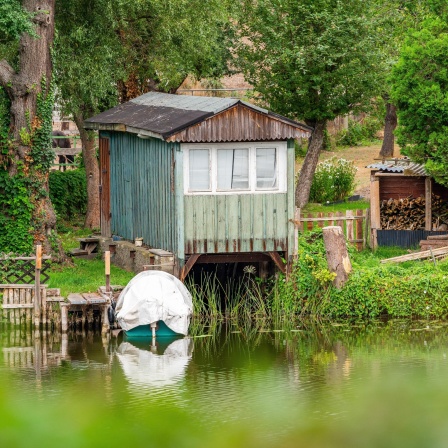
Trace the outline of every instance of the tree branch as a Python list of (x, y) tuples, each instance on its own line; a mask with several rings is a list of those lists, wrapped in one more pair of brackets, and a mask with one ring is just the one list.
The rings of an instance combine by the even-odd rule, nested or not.
[(8, 84), (12, 82), (13, 76), (15, 75), (15, 71), (14, 70), (5, 59), (1, 60), (0, 61), (0, 85), (4, 87), (8, 87)]

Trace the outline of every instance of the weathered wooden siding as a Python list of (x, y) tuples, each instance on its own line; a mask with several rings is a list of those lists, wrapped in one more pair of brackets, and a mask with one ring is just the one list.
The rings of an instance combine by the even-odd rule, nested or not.
[(132, 240), (137, 237), (142, 237), (145, 243), (154, 247), (176, 252), (178, 238), (175, 208), (174, 165), (175, 151), (180, 147), (175, 143), (167, 143), (154, 138), (142, 139), (133, 134), (117, 132), (110, 132), (111, 190), (111, 232), (126, 239)]
[(416, 198), (416, 197), (425, 196), (425, 177), (413, 177), (394, 175), (396, 176), (380, 176), (380, 200), (393, 198), (394, 199), (398, 199), (407, 197), (411, 195)]
[(275, 194), (267, 194), (215, 195), (195, 195), (185, 196), (184, 210), (185, 214), (185, 254), (202, 253), (213, 253), (265, 251), (288, 251), (288, 197), (287, 193)]
[(220, 113), (197, 124), (181, 131), (173, 135), (166, 140), (170, 141), (195, 143), (196, 142), (225, 142), (248, 141), (266, 141), (283, 140), (309, 137), (310, 131), (304, 129), (300, 129), (272, 115), (267, 115), (248, 108), (249, 107), (239, 104), (238, 105)]
[[(411, 195), (415, 198), (425, 196), (425, 177), (419, 176), (392, 175), (390, 176), (384, 175), (380, 177), (380, 200), (393, 198), (394, 199), (398, 199), (407, 197)], [(446, 199), (448, 196), (448, 189), (432, 180), (432, 193)]]

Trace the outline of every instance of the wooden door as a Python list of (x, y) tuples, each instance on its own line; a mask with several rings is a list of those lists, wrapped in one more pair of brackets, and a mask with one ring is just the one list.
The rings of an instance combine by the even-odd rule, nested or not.
[(111, 218), (110, 195), (110, 142), (109, 138), (100, 137), (99, 142), (100, 168), (100, 218), (101, 236), (111, 237)]

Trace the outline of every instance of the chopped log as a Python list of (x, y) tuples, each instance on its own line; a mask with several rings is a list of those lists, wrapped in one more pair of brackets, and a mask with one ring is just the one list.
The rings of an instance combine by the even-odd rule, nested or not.
[(346, 245), (346, 243), (342, 229), (340, 226), (329, 226), (323, 228), (323, 237), (326, 250), (326, 255), (329, 271), (336, 273), (336, 277), (333, 282), (336, 288), (340, 288), (345, 284), (352, 269), (351, 264)]

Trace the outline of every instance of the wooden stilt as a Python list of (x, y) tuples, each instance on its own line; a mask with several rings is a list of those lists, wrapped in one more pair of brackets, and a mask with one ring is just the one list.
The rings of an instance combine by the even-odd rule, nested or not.
[(35, 328), (39, 328), (40, 324), (41, 304), (41, 298), (40, 277), (40, 273), (42, 266), (42, 245), (36, 245), (36, 249), (35, 272), (35, 286), (34, 309), (34, 318)]

